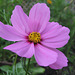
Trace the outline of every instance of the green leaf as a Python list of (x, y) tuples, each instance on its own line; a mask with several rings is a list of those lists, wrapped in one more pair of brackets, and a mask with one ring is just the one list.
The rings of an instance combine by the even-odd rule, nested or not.
[(35, 75), (39, 73), (42, 73), (46, 70), (44, 68), (40, 67), (38, 67), (34, 68), (36, 67), (30, 69), (32, 73), (32, 75)]
[(5, 65), (6, 66), (1, 66), (0, 69), (5, 72), (12, 72), (12, 67), (11, 66)]

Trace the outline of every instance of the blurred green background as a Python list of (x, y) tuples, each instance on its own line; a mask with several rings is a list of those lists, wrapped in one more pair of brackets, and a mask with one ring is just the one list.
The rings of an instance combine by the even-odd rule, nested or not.
[[(34, 58), (35, 57), (32, 57), (30, 66), (30, 70), (29, 70), (31, 74), (32, 75), (75, 75), (75, 35), (74, 37), (75, 33), (75, 1), (73, 0), (52, 0), (52, 4), (47, 3), (47, 0), (0, 0), (0, 21), (4, 23), (4, 24), (8, 24), (12, 25), (11, 24), (10, 20), (11, 16), (13, 10), (16, 5), (21, 5), (23, 8), (24, 11), (28, 16), (29, 12), (29, 11), (34, 4), (38, 2), (42, 3), (46, 3), (50, 9), (51, 13), (51, 17), (50, 21), (53, 21), (58, 22), (62, 25), (68, 27), (70, 30), (70, 39), (67, 45), (59, 49), (61, 51), (66, 55), (69, 61), (68, 63), (68, 67), (66, 67), (60, 70), (54, 70), (48, 67), (42, 67), (38, 66)], [(20, 75), (25, 75), (25, 72), (23, 68), (24, 68), (24, 65), (22, 59), (26, 59), (24, 58), (20, 58), (18, 55), (17, 62), (16, 68), (14, 67), (14, 63), (16, 54), (13, 53), (7, 50), (3, 50), (3, 46), (4, 47), (14, 42), (7, 41), (1, 38), (0, 39), (0, 75)], [(15, 70), (16, 70), (16, 74), (15, 74)], [(22, 63), (23, 65), (21, 65)]]

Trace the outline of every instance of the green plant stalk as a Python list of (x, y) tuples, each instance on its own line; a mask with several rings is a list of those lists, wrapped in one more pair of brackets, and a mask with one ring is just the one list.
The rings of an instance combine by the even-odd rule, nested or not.
[(64, 6), (64, 11), (72, 4), (74, 0), (71, 0), (69, 4), (65, 7)]
[[(26, 68), (26, 58), (21, 58), (22, 60), (21, 59), (22, 63), (22, 66), (25, 72), (27, 71)], [(29, 71), (28, 74), (30, 75)]]
[(26, 65), (26, 58), (22, 58), (22, 66), (26, 73), (26, 67), (25, 69)]
[(27, 70), (26, 71), (26, 75), (28, 74), (29, 67), (30, 63), (30, 59), (28, 59)]
[(14, 64), (16, 67), (17, 56), (16, 54)]
[[(16, 66), (17, 56), (16, 54), (15, 59), (13, 65), (13, 66), (15, 69), (15, 75), (16, 75)], [(14, 73), (12, 74), (14, 75)]]
[(5, 15), (6, 13), (5, 12), (5, 8), (3, 11), (4, 18), (7, 23), (8, 24), (9, 24)]

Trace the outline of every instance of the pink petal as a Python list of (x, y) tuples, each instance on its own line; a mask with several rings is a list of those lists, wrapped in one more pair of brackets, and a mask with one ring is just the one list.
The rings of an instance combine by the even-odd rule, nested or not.
[(50, 43), (40, 42), (47, 47), (54, 48), (59, 48), (65, 46), (68, 42), (69, 41), (64, 41), (62, 42), (63, 41), (56, 43)]
[[(51, 38), (51, 37), (54, 37), (57, 36), (57, 35), (66, 33), (69, 34), (70, 30), (69, 30), (70, 29), (64, 26), (63, 27), (61, 25), (59, 25), (59, 23), (56, 22), (48, 22), (49, 25), (48, 25), (48, 27), (46, 27), (46, 29), (44, 30), (45, 33), (44, 34), (42, 34), (42, 37), (43, 39), (46, 39), (46, 38)], [(50, 24), (49, 23), (50, 23)], [(50, 25), (50, 26), (49, 26)], [(50, 28), (50, 29), (49, 28)], [(46, 32), (45, 31), (46, 31)]]
[(49, 49), (39, 44), (38, 43), (35, 47), (35, 54), (34, 55), (37, 62), (40, 66), (47, 66), (56, 62), (57, 58), (57, 56), (58, 56), (56, 52), (52, 51), (52, 49)]
[(34, 44), (33, 43), (29, 45), (26, 45), (28, 46), (22, 49), (17, 52), (16, 52), (19, 56), (23, 57), (30, 58), (33, 56), (34, 52)]
[(29, 32), (28, 21), (29, 18), (28, 17), (23, 11), (21, 7), (22, 6), (17, 5), (13, 11), (13, 13), (11, 17), (11, 21), (14, 28), (22, 34), (25, 34), (25, 32), (28, 33)]
[[(41, 38), (42, 38), (42, 41), (41, 42), (44, 45), (49, 47), (52, 47), (52, 48), (59, 48), (62, 47), (67, 44), (69, 39), (70, 39), (70, 36), (68, 35), (70, 31), (69, 28), (66, 27), (62, 27), (61, 25), (58, 24), (58, 23), (54, 23), (54, 22), (50, 23), (52, 25), (53, 24), (53, 26), (51, 26), (50, 31), (49, 28), (48, 28), (48, 32), (46, 28), (46, 32), (44, 31), (44, 33), (43, 32)], [(49, 27), (49, 26), (48, 27)]]
[(1, 21), (0, 24), (0, 37), (2, 37), (4, 39), (11, 41), (16, 41), (25, 40), (25, 36), (17, 32), (13, 27), (9, 25), (4, 25)]
[(29, 14), (29, 18), (30, 24), (29, 24), (31, 29), (33, 30), (31, 31), (39, 32), (37, 31), (42, 32), (44, 30), (50, 18), (50, 11), (46, 4), (44, 3), (38, 3), (34, 5), (31, 9)]
[(50, 67), (53, 69), (62, 69), (64, 67), (68, 66), (67, 61), (68, 63), (67, 57), (60, 51), (56, 49), (53, 50), (58, 53), (58, 56), (57, 61), (49, 66)]
[(48, 22), (46, 27), (45, 30), (40, 34), (44, 34), (51, 31), (55, 26), (59, 26), (60, 25), (56, 22)]
[(29, 58), (33, 56), (34, 52), (34, 44), (32, 42), (31, 44), (27, 42), (21, 41), (22, 42), (18, 42), (10, 45), (4, 48), (5, 49), (9, 50), (13, 52), (22, 57), (24, 57)]
[(29, 45), (30, 44), (25, 41), (19, 41), (21, 42), (17, 42), (8, 46), (4, 47), (4, 49), (7, 49), (13, 52), (14, 51), (16, 51), (21, 48), (27, 46), (25, 45)]

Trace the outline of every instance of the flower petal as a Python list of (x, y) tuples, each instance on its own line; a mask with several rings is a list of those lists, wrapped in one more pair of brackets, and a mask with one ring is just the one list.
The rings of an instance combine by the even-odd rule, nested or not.
[(13, 52), (22, 57), (26, 57), (29, 58), (33, 56), (34, 52), (34, 44), (32, 42), (31, 44), (27, 42), (23, 41), (19, 42), (18, 42), (10, 45), (4, 48), (5, 49), (7, 49)]
[(34, 52), (34, 44), (32, 43), (28, 45), (23, 48), (22, 48), (18, 51), (15, 53), (22, 57), (31, 58), (33, 56)]
[[(57, 23), (52, 22), (51, 24), (50, 22), (51, 26), (53, 23), (53, 27), (52, 25), (49, 31), (49, 28), (48, 31), (46, 29), (46, 33), (44, 30), (44, 34), (43, 32), (41, 37), (42, 39), (41, 43), (46, 46), (54, 48), (58, 48), (62, 47), (67, 44), (69, 39), (70, 39), (70, 36), (68, 35), (70, 31), (69, 28), (65, 27), (63, 27)], [(48, 27), (49, 27), (49, 26), (48, 25)]]
[(45, 30), (43, 30), (42, 34), (41, 32), (42, 35), (47, 33), (48, 32), (52, 31), (53, 28), (59, 25), (57, 22), (48, 22), (46, 27)]
[(50, 11), (46, 4), (44, 3), (38, 3), (34, 5), (31, 9), (29, 15), (29, 20), (30, 24), (29, 24), (31, 29), (33, 30), (31, 31), (39, 32), (37, 31), (42, 32), (44, 30), (50, 18)]
[(67, 63), (68, 61), (66, 56), (60, 51), (56, 49), (53, 50), (58, 53), (58, 56), (57, 61), (49, 66), (50, 67), (53, 69), (62, 69), (62, 68), (67, 66), (68, 64)]
[(11, 17), (11, 21), (14, 28), (22, 34), (25, 34), (25, 32), (28, 33), (29, 32), (28, 21), (29, 18), (28, 17), (23, 11), (21, 7), (22, 6), (16, 5), (15, 10), (14, 8), (13, 13)]
[(17, 42), (8, 46), (4, 47), (4, 49), (7, 49), (13, 52), (14, 51), (16, 51), (21, 48), (27, 46), (25, 45), (29, 45), (30, 44), (25, 42), (27, 41), (19, 41), (21, 42)]
[(4, 25), (1, 21), (0, 24), (0, 37), (2, 37), (4, 39), (11, 41), (16, 41), (25, 40), (24, 36), (25, 38), (25, 36), (17, 32), (13, 27), (9, 25)]
[(39, 44), (38, 43), (35, 47), (35, 54), (34, 55), (36, 60), (39, 65), (44, 66), (49, 66), (51, 64), (55, 63), (57, 59), (57, 55), (58, 56), (56, 52), (52, 51), (52, 49), (49, 49)]

